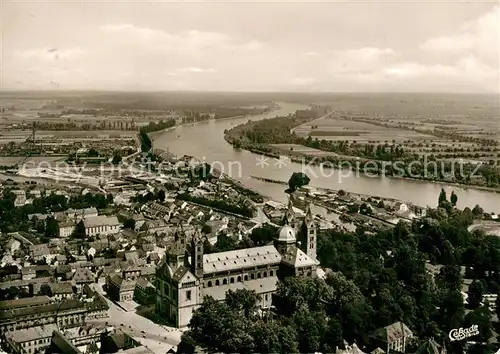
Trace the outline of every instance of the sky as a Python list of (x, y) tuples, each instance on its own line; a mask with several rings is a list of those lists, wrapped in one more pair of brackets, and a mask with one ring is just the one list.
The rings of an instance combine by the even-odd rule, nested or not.
[(132, 1), (116, 0), (83, 2), (79, 1), (3, 0), (1, 9), (1, 28), (0, 89), (9, 89), (166, 91), (172, 90), (217, 91), (373, 92), (462, 92), (499, 93), (500, 7), (497, 2), (434, 1), (430, 0), (366, 1), (259, 1), (255, 2), (229, 1)]

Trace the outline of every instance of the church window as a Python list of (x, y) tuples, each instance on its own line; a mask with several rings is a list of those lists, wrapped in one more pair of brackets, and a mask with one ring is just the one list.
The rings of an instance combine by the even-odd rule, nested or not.
[(227, 283), (227, 279), (223, 279), (223, 285), (226, 285)]
[(187, 290), (186, 293), (186, 300), (189, 300), (187, 301), (191, 300), (191, 290)]
[(230, 279), (230, 283), (234, 283), (234, 277), (231, 277)]
[(255, 275), (253, 272), (251, 275), (251, 279), (255, 279)]
[(263, 272), (263, 277), (267, 277), (267, 272)]
[(220, 285), (220, 281), (217, 279), (215, 283), (216, 286), (219, 286)]
[(210, 287), (212, 287), (212, 282), (210, 281), (209, 280), (207, 286)]
[(269, 275), (272, 276), (274, 275), (273, 269), (272, 271), (271, 269)]
[(261, 278), (261, 274), (259, 271), (257, 274), (257, 278), (260, 279)]
[(238, 276), (237, 279), (238, 282), (241, 282), (242, 280), (241, 276)]
[(248, 275), (245, 275), (244, 278), (245, 281), (248, 281)]

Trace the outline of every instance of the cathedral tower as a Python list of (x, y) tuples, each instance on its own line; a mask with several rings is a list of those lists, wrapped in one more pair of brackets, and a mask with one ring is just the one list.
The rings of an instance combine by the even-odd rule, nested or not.
[(302, 228), (305, 232), (306, 244), (306, 253), (309, 257), (315, 261), (317, 260), (317, 254), (316, 250), (317, 240), (317, 230), (316, 225), (314, 221), (314, 217), (311, 211), (310, 204), (307, 209), (306, 215), (304, 219)]

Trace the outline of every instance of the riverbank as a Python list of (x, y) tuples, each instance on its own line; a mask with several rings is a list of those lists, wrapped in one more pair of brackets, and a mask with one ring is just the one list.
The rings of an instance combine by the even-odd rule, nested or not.
[[(236, 141), (234, 136), (224, 133), (224, 140), (236, 149), (240, 149), (271, 158), (278, 158), (285, 156), (289, 158), (291, 162), (301, 164), (306, 164), (310, 166), (316, 166), (327, 169), (351, 171), (358, 174), (365, 173), (368, 177), (389, 178), (393, 179), (414, 181), (461, 188), (465, 190), (469, 189), (500, 194), (500, 188), (466, 184), (455, 182), (440, 181), (422, 178), (417, 178), (413, 177), (392, 175), (378, 171), (361, 169), (355, 168), (363, 162), (368, 162), (371, 160), (354, 157), (343, 160), (339, 160), (335, 162), (329, 161), (324, 161), (315, 156), (299, 153), (300, 157), (296, 155), (292, 155), (288, 153), (284, 155), (279, 153), (280, 150), (268, 145), (269, 150), (265, 150), (249, 147)], [(336, 164), (340, 166), (344, 164), (349, 164), (352, 168), (337, 168)]]
[[(234, 116), (216, 119), (205, 120), (196, 122), (183, 123), (170, 127), (147, 133), (148, 138), (150, 138), (152, 143), (151, 147), (154, 151), (154, 138), (158, 135), (160, 135), (167, 132), (176, 130), (177, 128), (184, 127), (194, 126), (205, 123), (226, 121), (248, 117), (251, 118), (251, 117), (260, 115), (262, 113), (254, 113), (256, 114)], [(267, 113), (271, 113), (280, 109), (282, 107), (274, 101), (270, 109)], [(139, 135), (139, 139), (142, 140), (140, 136)]]
[[(344, 191), (345, 192), (352, 196), (355, 196), (361, 198), (375, 198), (391, 202), (403, 202), (407, 203), (407, 201), (402, 200), (394, 198), (380, 197), (380, 196), (364, 194)], [(283, 185), (287, 185), (289, 184), (285, 181), (272, 179), (254, 176), (249, 176), (253, 179), (259, 180), (268, 183)], [(320, 192), (330, 193), (334, 193), (338, 194), (343, 189), (335, 189), (319, 187), (311, 185), (305, 187), (310, 187), (316, 190)]]

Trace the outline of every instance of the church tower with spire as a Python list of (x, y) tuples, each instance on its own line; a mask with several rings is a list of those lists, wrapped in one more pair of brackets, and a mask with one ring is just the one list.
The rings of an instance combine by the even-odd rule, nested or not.
[(296, 230), (296, 220), (295, 213), (293, 209), (293, 205), (291, 197), (289, 197), (288, 205), (285, 214), (282, 224), (283, 225), (287, 225), (293, 229)]
[(191, 270), (196, 277), (201, 280), (203, 277), (203, 240), (200, 231), (196, 229), (196, 231), (192, 238), (191, 245)]
[(316, 225), (314, 221), (314, 217), (311, 210), (311, 206), (309, 205), (303, 222), (302, 229), (305, 234), (306, 249), (306, 253), (309, 257), (315, 261), (317, 260), (317, 253), (316, 249), (317, 241), (317, 230)]

